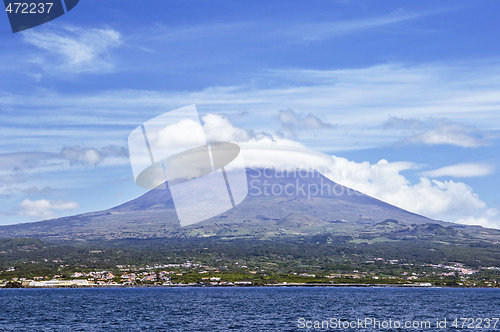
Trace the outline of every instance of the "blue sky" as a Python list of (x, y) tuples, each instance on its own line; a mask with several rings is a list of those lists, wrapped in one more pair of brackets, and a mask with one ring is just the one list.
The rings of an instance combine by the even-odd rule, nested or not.
[(71, 12), (47, 24), (17, 34), (11, 33), (6, 13), (0, 21), (0, 210), (0, 224), (18, 223), (108, 208), (144, 193), (134, 182), (127, 154), (127, 135), (139, 124), (172, 109), (195, 103), (206, 122), (219, 124), (228, 137), (264, 144), (266, 137), (274, 136), (274, 144), (295, 145), (328, 155), (329, 178), (412, 211), (439, 219), (500, 228), (498, 181), (500, 118), (500, 44), (495, 40), (500, 28), (497, 16), (500, 6), (497, 1), (154, 1), (147, 2), (82, 0)]

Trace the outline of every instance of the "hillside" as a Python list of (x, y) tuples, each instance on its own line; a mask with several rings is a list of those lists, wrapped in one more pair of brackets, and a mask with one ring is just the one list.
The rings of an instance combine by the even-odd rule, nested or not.
[(477, 238), (497, 241), (500, 237), (500, 231), (436, 221), (404, 210), (335, 183), (317, 172), (296, 172), (282, 173), (268, 169), (247, 170), (249, 194), (243, 202), (227, 212), (197, 224), (180, 228), (171, 195), (168, 189), (154, 189), (136, 199), (107, 210), (49, 220), (0, 227), (0, 238), (38, 238), (48, 240), (105, 240), (126, 239), (207, 237), (265, 239), (286, 236), (298, 237), (319, 234), (347, 235), (356, 237), (359, 241), (374, 241), (396, 240), (405, 238), (448, 237), (455, 239)]

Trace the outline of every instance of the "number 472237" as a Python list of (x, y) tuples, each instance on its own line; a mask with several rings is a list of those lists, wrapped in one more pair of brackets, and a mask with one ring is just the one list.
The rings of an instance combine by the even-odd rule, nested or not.
[(451, 326), (455, 328), (466, 329), (484, 329), (482, 328), (491, 329), (495, 329), (497, 326), (498, 321), (499, 323), (499, 318), (475, 318), (477, 319), (471, 318), (455, 318), (453, 321)]
[(19, 14), (49, 14), (52, 7), (54, 3), (25, 3), (20, 2), (16, 3), (9, 3), (5, 10), (10, 14), (12, 13)]

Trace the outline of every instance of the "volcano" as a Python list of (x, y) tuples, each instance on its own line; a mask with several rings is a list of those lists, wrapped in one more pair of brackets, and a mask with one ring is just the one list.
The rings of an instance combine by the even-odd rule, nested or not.
[(464, 230), (470, 233), (490, 232), (478, 226), (465, 226), (433, 220), (407, 211), (341, 185), (332, 181), (315, 171), (293, 171), (283, 172), (271, 169), (247, 169), (248, 194), (244, 201), (232, 209), (214, 217), (186, 227), (180, 227), (172, 197), (168, 189), (154, 189), (135, 199), (107, 210), (48, 220), (5, 226), (0, 226), (0, 238), (37, 238), (49, 240), (108, 240), (134, 238), (138, 239), (157, 238), (211, 237), (216, 236), (228, 238), (251, 238), (266, 239), (278, 236), (300, 236), (327, 233), (341, 235), (359, 234), (365, 232), (382, 232), (416, 234), (436, 233), (454, 235)]

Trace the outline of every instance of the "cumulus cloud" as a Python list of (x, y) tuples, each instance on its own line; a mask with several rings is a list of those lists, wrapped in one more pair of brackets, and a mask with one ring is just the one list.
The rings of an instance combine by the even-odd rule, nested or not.
[(257, 132), (240, 128), (233, 125), (227, 117), (223, 115), (210, 113), (201, 117), (203, 124), (203, 129), (207, 142), (235, 142), (243, 145), (254, 144), (259, 144), (263, 142), (266, 144), (275, 142), (277, 138), (269, 133), (263, 132)]
[(287, 109), (285, 110), (280, 110), (278, 114), (281, 125), (281, 131), (283, 135), (287, 136), (296, 137), (297, 131), (302, 130), (314, 130), (327, 128), (331, 128), (333, 124), (326, 122), (322, 121), (319, 117), (310, 112), (308, 114), (302, 115), (291, 109)]
[(236, 142), (247, 141), (252, 137), (252, 133), (246, 130), (233, 126), (227, 117), (221, 115), (213, 114), (208, 114), (201, 117), (204, 123), (203, 128), (208, 142), (217, 142), (232, 141)]
[(90, 165), (94, 165), (98, 163), (101, 159), (99, 153), (94, 149), (89, 149), (78, 147), (66, 147), (61, 150), (60, 155), (63, 158), (69, 161), (71, 165), (77, 164)]
[(94, 73), (109, 72), (113, 71), (114, 66), (110, 56), (110, 50), (123, 44), (121, 36), (119, 32), (110, 28), (97, 29), (99, 28), (87, 29), (67, 26), (56, 30), (28, 30), (23, 33), (23, 37), (25, 41), (48, 53), (47, 56), (38, 57), (36, 61), (49, 72), (54, 71), (62, 71), (72, 73), (78, 73), (87, 72)]
[(58, 214), (54, 211), (71, 210), (75, 209), (79, 207), (78, 203), (71, 201), (53, 201), (44, 199), (31, 201), (30, 199), (26, 199), (21, 202), (19, 206), (21, 215), (26, 216), (32, 218), (41, 219), (45, 219), (56, 218)]
[(461, 163), (447, 166), (437, 169), (420, 173), (420, 174), (424, 176), (433, 178), (440, 177), (453, 177), (460, 178), (481, 177), (491, 175), (495, 171), (495, 167), (493, 165), (482, 163)]
[[(414, 184), (402, 172), (419, 170), (421, 165), (404, 161), (391, 162), (383, 159), (376, 163), (363, 162), (359, 163), (340, 157), (323, 154), (312, 151), (302, 144), (282, 137), (254, 136), (250, 135), (248, 140), (239, 142), (244, 159), (246, 167), (269, 167), (287, 169), (293, 167), (305, 169), (317, 170), (332, 180), (338, 183), (409, 211), (436, 219), (467, 224), (477, 224), (488, 227), (500, 228), (500, 220), (480, 197), (465, 183), (450, 180), (442, 181), (423, 176)], [(445, 168), (439, 173), (458, 176), (485, 174), (491, 170), (484, 164), (479, 172), (476, 164), (459, 164), (447, 169)], [(231, 132), (236, 128), (228, 121), (223, 123), (229, 127), (224, 130)]]
[(392, 117), (384, 123), (384, 129), (398, 130), (407, 135), (403, 142), (408, 143), (419, 143), (429, 145), (440, 145), (442, 144), (470, 148), (489, 145), (490, 139), (497, 135), (481, 130), (473, 126), (463, 124), (451, 121), (445, 118), (439, 119), (430, 118), (425, 120), (415, 119), (408, 119)]
[(186, 149), (190, 147), (195, 147), (201, 145), (205, 142), (205, 138), (199, 122), (189, 119), (182, 119), (177, 122), (169, 125), (155, 127), (154, 129), (147, 128), (147, 134), (151, 147), (153, 151), (160, 149)]
[(126, 149), (122, 147), (112, 146), (108, 146), (101, 148), (90, 148), (79, 146), (73, 146), (71, 147), (63, 147), (57, 157), (61, 158), (67, 161), (72, 165), (95, 166), (102, 162), (106, 159), (111, 158), (125, 158), (129, 155)]
[(470, 186), (460, 182), (431, 180), (422, 176), (417, 183), (413, 183), (400, 172), (416, 167), (413, 163), (389, 162), (384, 159), (373, 165), (367, 162), (357, 163), (340, 157), (332, 156), (334, 162), (329, 171), (328, 177), (344, 185), (412, 212), (422, 214), (429, 217), (449, 221), (454, 221), (465, 215), (481, 213), (487, 208), (486, 204), (475, 194)]

